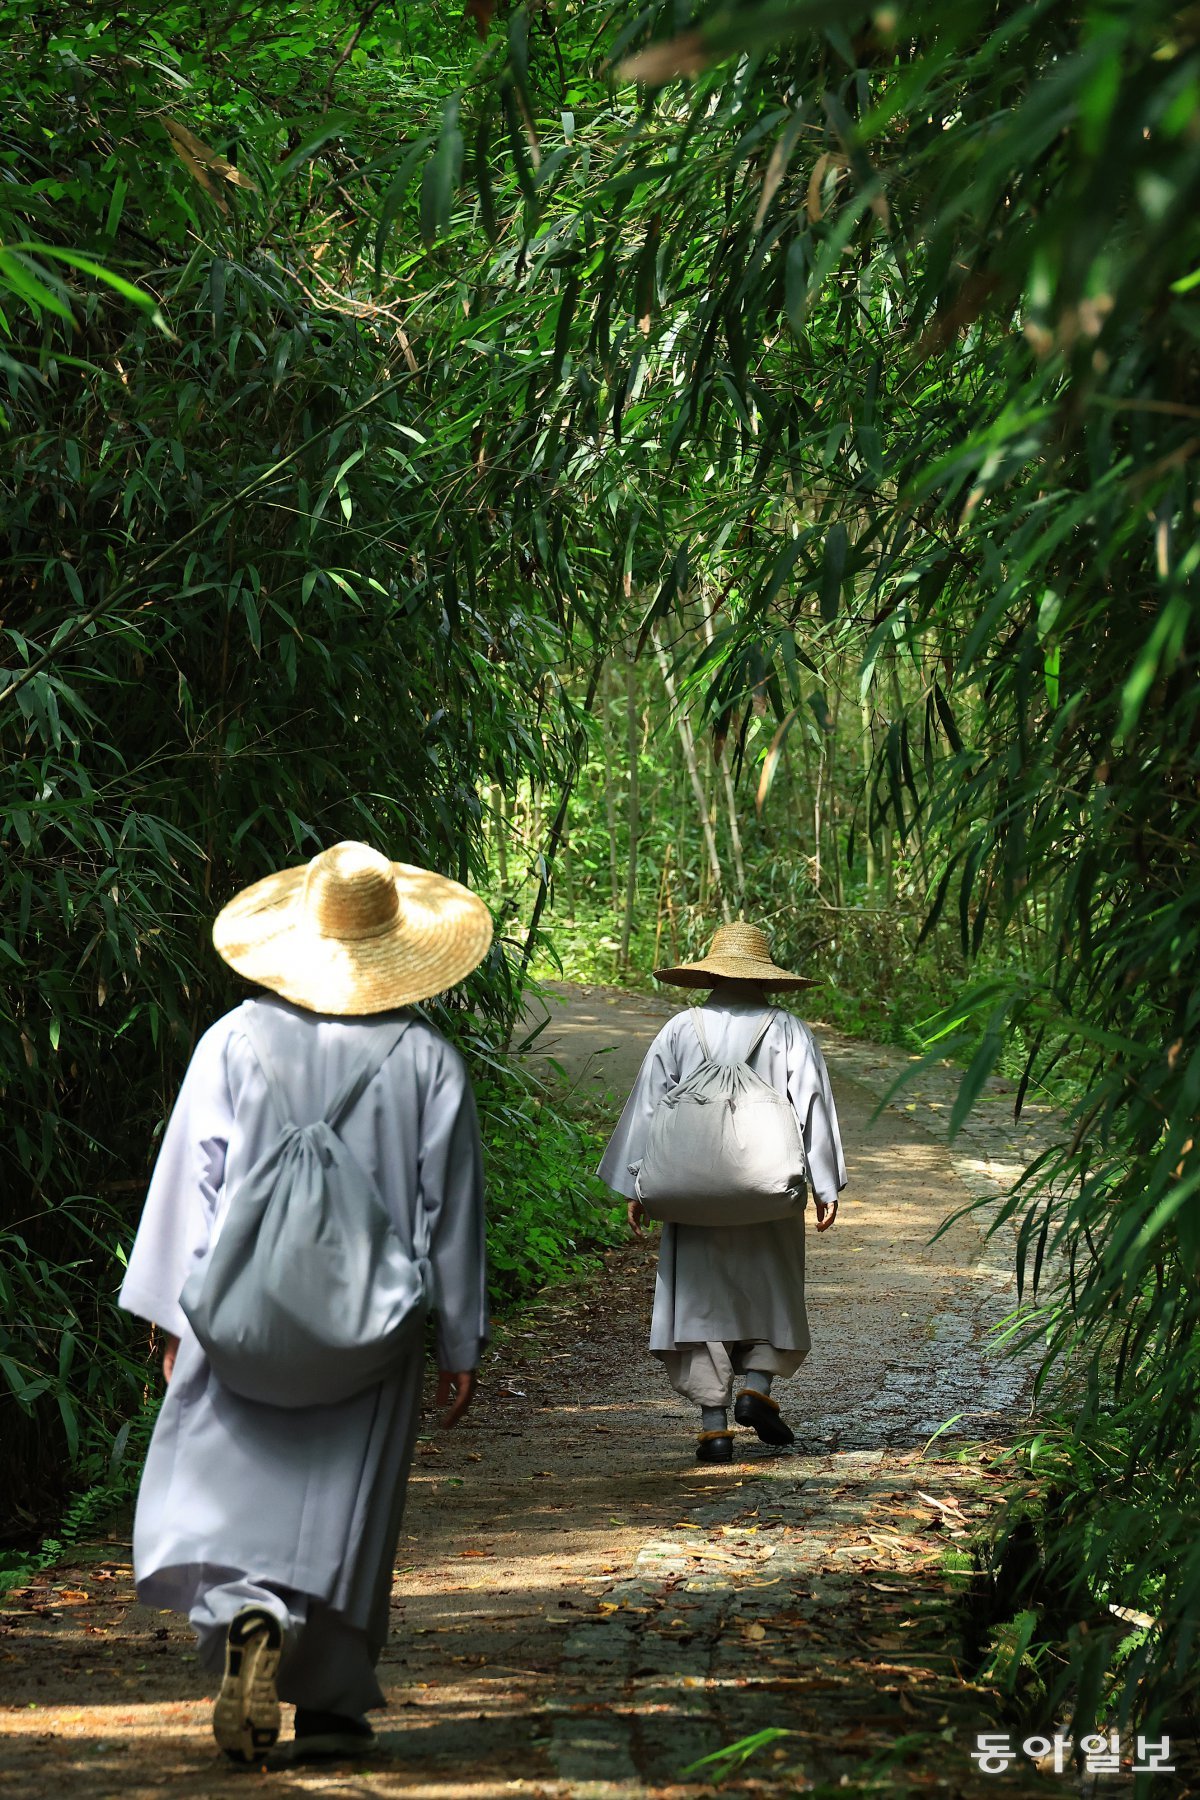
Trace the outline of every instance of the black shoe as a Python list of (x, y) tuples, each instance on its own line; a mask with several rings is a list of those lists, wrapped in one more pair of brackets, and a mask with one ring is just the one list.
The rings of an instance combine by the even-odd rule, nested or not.
[(732, 1462), (733, 1452), (733, 1436), (726, 1431), (708, 1431), (700, 1433), (697, 1444), (696, 1457), (697, 1462), (727, 1464)]
[(224, 1675), (213, 1713), (213, 1732), (219, 1746), (234, 1762), (251, 1763), (266, 1755), (279, 1738), (280, 1712), (275, 1681), (284, 1639), (279, 1619), (265, 1607), (245, 1607), (236, 1615), (228, 1630)]
[(295, 1732), (291, 1761), (351, 1759), (375, 1745), (375, 1733), (366, 1718), (297, 1707), (295, 1715)]
[(769, 1396), (752, 1389), (746, 1389), (737, 1395), (734, 1410), (735, 1423), (753, 1428), (762, 1442), (775, 1446), (792, 1445), (795, 1441), (794, 1434), (781, 1418), (778, 1403)]

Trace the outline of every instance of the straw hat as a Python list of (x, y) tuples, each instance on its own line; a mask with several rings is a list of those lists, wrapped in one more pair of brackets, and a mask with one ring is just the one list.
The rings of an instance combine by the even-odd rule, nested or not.
[(391, 861), (365, 844), (346, 840), (317, 855), (309, 863), (277, 872), (243, 889), (219, 914), (212, 930), (217, 954), (242, 975), (312, 1012), (366, 1016), (438, 995), (466, 977), (486, 955), (494, 928), (485, 903), (458, 882), (421, 868)]
[(701, 961), (656, 971), (656, 979), (679, 986), (700, 988), (713, 986), (716, 981), (726, 979), (754, 981), (775, 989), (798, 989), (817, 984), (814, 978), (807, 978), (782, 969), (771, 959), (769, 939), (760, 928), (745, 923), (725, 924), (717, 930), (707, 956)]

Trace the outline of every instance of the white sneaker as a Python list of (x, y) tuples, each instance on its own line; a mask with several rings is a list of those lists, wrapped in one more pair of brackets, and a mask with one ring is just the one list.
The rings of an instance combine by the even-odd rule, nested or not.
[(250, 1763), (264, 1755), (277, 1743), (280, 1727), (280, 1710), (275, 1683), (283, 1645), (283, 1628), (278, 1618), (265, 1607), (243, 1607), (228, 1629), (224, 1675), (213, 1713), (213, 1732), (219, 1747), (236, 1762)]

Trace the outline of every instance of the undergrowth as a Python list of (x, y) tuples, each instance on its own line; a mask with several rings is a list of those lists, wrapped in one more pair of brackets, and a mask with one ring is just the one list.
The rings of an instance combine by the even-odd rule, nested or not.
[(478, 1090), (487, 1175), (489, 1290), (493, 1306), (500, 1307), (587, 1268), (601, 1248), (619, 1241), (625, 1211), (592, 1173), (603, 1149), (604, 1135), (593, 1122), (569, 1117), (533, 1086), (513, 1094), (511, 1087), (487, 1085)]

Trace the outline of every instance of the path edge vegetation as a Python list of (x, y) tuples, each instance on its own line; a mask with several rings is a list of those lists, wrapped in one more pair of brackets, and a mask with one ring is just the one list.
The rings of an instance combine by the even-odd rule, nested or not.
[[(1090, 1722), (1107, 1692), (1119, 1723), (1194, 1717), (1200, 1585), (1198, 1347), (1197, 720), (1194, 498), (1200, 53), (1193, 20), (1164, 4), (885, 7), (699, 6), (681, 37), (678, 13), (470, 9), (470, 32), (323, 2), (295, 28), (248, 10), (40, 8), (10, 0), (0, 270), (8, 464), (0, 587), (4, 647), (0, 1067), (6, 1113), (4, 1416), (16, 1478), (52, 1489), (68, 1459), (103, 1458), (145, 1370), (95, 1270), (113, 1268), (161, 1118), (199, 1025), (230, 998), (204, 951), (204, 924), (232, 888), (339, 835), (376, 835), (401, 854), (486, 878), (482, 792), (531, 769), (554, 796), (538, 880), (550, 880), (602, 664), (616, 644), (654, 645), (701, 597), (716, 631), (671, 672), (697, 716), (769, 803), (772, 743), (809, 715), (823, 732), (825, 654), (840, 633), (858, 649), (861, 690), (900, 667), (854, 838), (921, 843), (927, 938), (948, 915), (979, 974), (921, 1026), (931, 1054), (963, 1057), (962, 1113), (1018, 1032), (1026, 1055), (1016, 1103), (1070, 1055), (1082, 1069), (1067, 1137), (1013, 1189), (1023, 1279), (1065, 1261), (1069, 1290), (1044, 1313), (1051, 1369), (1071, 1358), (1083, 1403), (1055, 1440), (1029, 1581), (1149, 1618), (1134, 1646), (1120, 1622), (1065, 1640), (1077, 1721)], [(525, 936), (504, 913), (495, 957), (444, 1023), (497, 1083), (519, 1003)], [(1006, 954), (1019, 927), (1038, 941), (1034, 967)]]

